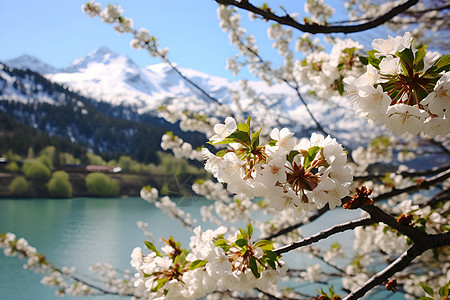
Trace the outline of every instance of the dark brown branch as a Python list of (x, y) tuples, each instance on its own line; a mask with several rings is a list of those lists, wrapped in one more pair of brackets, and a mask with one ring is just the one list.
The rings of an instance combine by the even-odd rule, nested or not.
[(322, 208), (316, 211), (315, 214), (310, 217), (309, 217), (307, 222), (300, 222), (280, 230), (278, 232), (274, 233), (267, 237), (261, 239), (270, 240), (288, 233), (308, 223), (312, 222), (317, 219), (330, 209), (329, 208), (328, 205), (327, 205)]
[[(407, 15), (419, 17), (428, 12), (435, 11), (440, 11), (448, 9), (450, 9), (450, 5), (444, 5), (444, 6), (426, 9), (424, 10), (411, 11), (413, 10), (404, 13)], [(344, 20), (331, 22), (328, 24), (341, 24), (358, 22), (367, 21), (371, 19), (370, 17), (365, 17), (367, 18), (363, 18), (351, 20)], [(390, 23), (397, 23), (395, 22), (387, 21)]]
[(394, 196), (404, 193), (409, 193), (417, 191), (417, 190), (426, 189), (437, 184), (444, 181), (445, 180), (450, 177), (450, 169), (448, 169), (440, 174), (439, 174), (426, 180), (419, 184), (416, 184), (400, 189), (393, 188), (392, 191), (382, 194), (373, 198), (374, 202), (387, 199)]
[(358, 299), (365, 295), (369, 291), (375, 287), (381, 284), (396, 273), (404, 269), (411, 263), (413, 259), (422, 254), (425, 250), (421, 247), (414, 245), (404, 253), (395, 261), (383, 270), (373, 276), (362, 286), (345, 297), (344, 300), (349, 300)]
[[(405, 188), (399, 189), (393, 189), (392, 191), (373, 197), (374, 202), (376, 202), (387, 199), (391, 197), (399, 195), (403, 193), (408, 193), (423, 189), (425, 189), (440, 183), (450, 177), (450, 169), (447, 171), (426, 180), (419, 184), (412, 185)], [(329, 210), (329, 206), (325, 204), (325, 206), (315, 212), (315, 214), (310, 217), (307, 222), (300, 222), (285, 228), (277, 232), (272, 234), (264, 239), (270, 240), (282, 235), (286, 234), (306, 224), (314, 221), (324, 214)], [(343, 204), (351, 200), (351, 197), (348, 196), (344, 198), (342, 200)]]
[(344, 300), (349, 300), (358, 299), (362, 297), (369, 291), (375, 287), (381, 284), (391, 277), (396, 273), (404, 269), (409, 266), (413, 259), (419, 256), (424, 252), (429, 249), (450, 245), (450, 232), (445, 233), (433, 235), (427, 235), (424, 241), (419, 244), (415, 244), (392, 263), (387, 267), (383, 270), (373, 276), (362, 286), (345, 297)]
[(330, 261), (325, 260), (324, 257), (319, 255), (315, 253), (312, 254), (312, 255), (323, 262), (324, 263), (332, 268), (333, 268), (342, 274), (346, 274), (345, 270), (339, 267), (335, 264)]
[(315, 34), (318, 33), (351, 33), (365, 31), (381, 25), (387, 22), (397, 15), (403, 12), (418, 3), (419, 0), (407, 0), (404, 4), (397, 6), (387, 13), (368, 22), (356, 25), (339, 26), (330, 26), (315, 24), (300, 24), (288, 15), (283, 16), (279, 16), (267, 10), (264, 10), (253, 5), (248, 1), (224, 0), (214, 0), (219, 4), (236, 6), (237, 7), (254, 13), (262, 17), (267, 20), (272, 20), (278, 23), (295, 28), (303, 32), (307, 32)]
[(365, 226), (370, 225), (376, 222), (370, 218), (364, 218), (352, 221), (337, 225), (322, 231), (314, 235), (297, 242), (292, 243), (289, 245), (284, 246), (273, 251), (275, 252), (280, 255), (280, 254), (285, 253), (298, 248), (315, 243), (319, 241), (337, 233), (343, 232), (347, 230), (353, 229), (360, 226)]
[(382, 222), (395, 229), (404, 235), (408, 236), (411, 240), (417, 244), (421, 244), (425, 240), (426, 234), (416, 229), (409, 225), (403, 224), (398, 222), (395, 218), (388, 214), (377, 206), (373, 205), (362, 205), (361, 208), (365, 211), (370, 214), (371, 218), (374, 222)]

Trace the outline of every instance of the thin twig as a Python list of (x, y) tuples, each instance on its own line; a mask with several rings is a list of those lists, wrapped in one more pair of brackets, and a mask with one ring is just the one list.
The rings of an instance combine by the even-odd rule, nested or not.
[[(432, 169), (413, 172), (401, 172), (397, 174), (400, 175), (405, 178), (434, 175), (442, 172), (446, 170), (450, 169), (450, 164), (447, 164), (443, 166), (438, 168), (432, 168)], [(357, 181), (361, 180), (364, 181), (373, 179), (378, 178), (382, 178), (386, 176), (386, 173), (375, 173), (377, 174), (373, 174), (364, 176), (354, 176), (353, 180)]]
[(348, 222), (334, 226), (325, 230), (323, 230), (318, 233), (307, 238), (305, 238), (300, 241), (292, 243), (274, 250), (279, 255), (301, 247), (315, 243), (332, 235), (361, 226), (366, 226), (375, 223), (375, 221), (368, 217)]

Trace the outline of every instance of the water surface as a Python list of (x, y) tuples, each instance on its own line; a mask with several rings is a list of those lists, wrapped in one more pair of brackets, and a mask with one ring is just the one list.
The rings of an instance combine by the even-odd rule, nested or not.
[[(165, 215), (152, 205), (137, 197), (133, 198), (86, 198), (64, 199), (0, 199), (0, 232), (14, 232), (18, 238), (23, 237), (52, 263), (58, 267), (67, 266), (76, 266), (78, 276), (90, 282), (95, 282), (96, 275), (90, 271), (88, 267), (98, 262), (110, 264), (118, 268), (133, 270), (129, 264), (131, 251), (137, 246), (144, 247), (145, 236), (136, 225), (136, 221), (140, 220), (148, 223), (157, 247), (164, 246), (159, 237), (167, 238), (172, 235), (174, 239), (180, 241), (187, 249), (191, 232), (181, 226), (179, 222)], [(42, 276), (22, 268), (23, 260), (7, 257), (0, 253), (0, 300), (51, 300), (62, 299), (54, 294), (55, 290), (40, 284)], [(360, 217), (360, 212), (336, 209), (301, 229), (305, 236), (314, 234), (333, 225)], [(201, 205), (210, 202), (201, 198), (184, 198), (173, 200), (181, 204), (182, 208), (200, 220), (199, 210)], [(339, 241), (347, 253), (352, 251), (352, 231), (322, 241), (318, 246), (326, 251), (332, 243)], [(316, 262), (307, 255), (300, 255), (295, 252), (286, 254), (283, 258), (294, 268), (304, 268)], [(85, 297), (80, 299), (90, 299), (114, 300), (127, 299), (115, 295)], [(327, 286), (309, 285), (308, 293), (314, 293), (315, 289)], [(331, 283), (336, 289), (341, 285), (338, 279)], [(381, 297), (369, 297), (365, 299), (385, 299), (386, 294)], [(388, 299), (403, 299), (400, 294)], [(79, 299), (67, 296), (63, 299)], [(210, 229), (216, 227), (208, 224)]]

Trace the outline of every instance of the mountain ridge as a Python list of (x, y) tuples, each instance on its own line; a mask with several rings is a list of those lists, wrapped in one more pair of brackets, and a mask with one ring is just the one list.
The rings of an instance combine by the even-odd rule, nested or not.
[[(203, 95), (187, 81), (183, 79), (168, 64), (158, 64), (140, 67), (125, 55), (116, 53), (105, 47), (101, 47), (92, 51), (87, 55), (74, 61), (70, 66), (42, 75), (49, 80), (63, 85), (85, 97), (117, 107), (122, 106), (131, 108), (140, 114), (155, 114), (158, 107), (168, 105), (182, 111), (191, 110), (196, 113), (214, 116), (216, 112), (214, 106), (210, 105), (211, 100)], [(241, 91), (239, 82), (209, 75), (199, 71), (182, 67), (175, 65), (183, 74), (225, 105), (234, 112), (239, 108), (255, 117), (270, 119), (270, 126), (285, 127), (290, 127), (292, 131), (306, 135), (315, 130), (315, 124), (311, 119), (306, 108), (301, 102), (294, 90), (281, 83), (270, 86), (263, 82), (250, 81), (246, 83), (254, 90), (253, 95), (247, 95)], [(383, 133), (382, 129), (373, 129), (366, 120), (360, 119), (356, 116), (349, 101), (336, 100), (330, 99), (326, 102), (317, 101), (313, 99), (308, 102), (309, 109), (322, 126), (329, 129), (330, 133), (345, 143), (350, 142), (355, 142), (353, 132), (358, 131), (363, 133), (362, 140), (356, 142), (361, 143)], [(37, 69), (40, 65), (39, 60), (28, 60), (31, 69)], [(233, 90), (241, 97), (238, 104), (233, 99), (233, 95), (229, 90)], [(308, 91), (306, 87), (302, 87), (301, 92), (306, 96)], [(25, 67), (23, 62), (20, 67)]]

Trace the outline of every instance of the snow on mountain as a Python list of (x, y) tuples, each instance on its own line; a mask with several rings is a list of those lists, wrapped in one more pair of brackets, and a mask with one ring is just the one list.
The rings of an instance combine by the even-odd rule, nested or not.
[[(41, 66), (41, 70), (46, 70), (45, 77), (52, 81), (66, 85), (83, 96), (117, 105), (123, 105), (132, 107), (141, 112), (153, 111), (159, 106), (163, 104), (171, 105), (181, 110), (189, 109), (208, 114), (215, 114), (211, 109), (210, 100), (202, 94), (167, 64), (157, 64), (148, 66), (144, 68), (137, 65), (127, 56), (113, 52), (107, 48), (103, 47), (93, 51), (84, 57), (76, 60), (66, 68), (58, 70), (50, 68), (42, 68), (45, 64), (33, 59), (26, 58), (19, 64), (20, 58), (16, 59), (16, 64), (26, 68)], [(248, 85), (255, 90), (255, 94), (248, 97), (241, 92), (240, 108), (254, 116), (258, 116), (267, 120), (276, 125), (290, 126), (295, 131), (311, 132), (315, 126), (305, 107), (298, 98), (295, 91), (284, 84), (277, 84), (270, 86), (263, 82), (255, 82), (249, 81)], [(338, 135), (341, 140), (352, 141), (352, 133), (356, 130), (370, 138), (379, 133), (369, 126), (367, 121), (357, 118), (349, 101), (339, 102), (332, 101), (326, 102), (311, 101), (308, 105), (318, 121), (332, 133)], [(233, 101), (229, 89), (240, 91), (240, 84), (236, 81), (230, 81), (226, 79), (209, 75), (192, 69), (184, 68), (175, 65), (184, 75), (211, 95), (235, 111), (237, 107)]]
[(36, 58), (32, 56), (24, 54), (14, 59), (5, 61), (5, 64), (11, 67), (19, 69), (29, 69), (33, 71), (37, 72), (41, 74), (55, 73), (59, 71), (58, 69), (43, 62)]
[[(36, 78), (32, 78), (28, 76), (24, 78), (18, 78), (9, 74), (5, 70), (6, 67), (2, 64), (0, 64), (0, 101), (5, 100), (9, 100), (29, 104), (36, 100), (41, 103), (55, 104), (58, 100), (56, 99), (45, 90), (42, 82), (36, 82)], [(27, 67), (26, 69), (31, 69)]]

